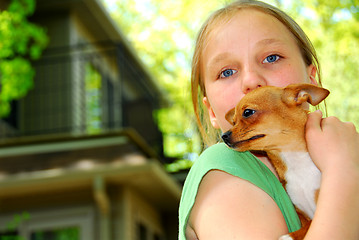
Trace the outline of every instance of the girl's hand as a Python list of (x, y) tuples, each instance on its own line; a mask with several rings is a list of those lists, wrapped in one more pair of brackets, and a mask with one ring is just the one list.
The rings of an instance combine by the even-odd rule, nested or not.
[(359, 171), (359, 135), (352, 123), (342, 122), (334, 117), (322, 118), (322, 114), (319, 110), (309, 114), (306, 126), (306, 138), (308, 150), (314, 162), (322, 172), (322, 180), (317, 203), (317, 207), (312, 224), (306, 236), (306, 239), (350, 239), (355, 240), (359, 239)]
[(306, 138), (308, 150), (313, 160), (317, 166), (322, 172), (324, 175), (327, 171), (331, 172), (333, 171), (337, 172), (343, 170), (344, 172), (349, 171), (359, 176), (359, 135), (353, 123), (346, 122), (342, 122), (335, 117), (322, 118), (322, 114), (319, 110), (309, 114), (306, 126)]

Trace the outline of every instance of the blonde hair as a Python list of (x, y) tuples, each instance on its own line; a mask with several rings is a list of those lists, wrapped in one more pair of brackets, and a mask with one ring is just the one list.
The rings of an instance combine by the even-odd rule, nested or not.
[(200, 30), (196, 43), (193, 56), (192, 63), (191, 90), (192, 96), (192, 101), (196, 118), (197, 124), (205, 145), (209, 146), (219, 141), (220, 139), (220, 130), (213, 128), (210, 122), (208, 113), (206, 108), (201, 104), (202, 100), (206, 95), (206, 91), (203, 79), (202, 80), (200, 71), (202, 52), (207, 42), (206, 41), (209, 35), (214, 28), (220, 24), (230, 20), (240, 9), (249, 8), (256, 9), (272, 16), (279, 20), (293, 35), (301, 52), (304, 61), (307, 66), (312, 64), (316, 67), (317, 71), (318, 84), (321, 86), (321, 78), (320, 67), (316, 52), (311, 42), (307, 36), (297, 23), (289, 16), (278, 8), (262, 2), (253, 0), (238, 0), (216, 11), (211, 15), (209, 17)]

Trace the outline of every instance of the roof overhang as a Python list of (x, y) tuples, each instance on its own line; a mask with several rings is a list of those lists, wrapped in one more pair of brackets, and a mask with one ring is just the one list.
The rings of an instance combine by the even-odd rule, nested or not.
[(125, 185), (137, 191), (142, 196), (153, 204), (159, 209), (166, 211), (175, 211), (177, 210), (181, 192), (179, 185), (168, 175), (160, 164), (155, 161), (138, 164), (125, 164), (118, 166), (104, 166), (89, 170), (69, 170), (55, 169), (38, 172), (26, 173), (18, 174), (5, 177), (0, 180), (0, 198), (24, 198), (37, 195), (52, 194), (63, 191), (88, 189), (92, 191), (94, 182), (96, 177), (101, 177), (107, 186), (112, 186), (116, 185), (121, 186)]
[[(64, 155), (58, 154), (64, 151), (75, 152), (76, 161), (71, 161), (71, 166), (61, 166), (48, 169), (35, 169), (10, 173), (0, 173), (0, 199), (7, 199), (22, 198), (55, 194), (62, 191), (79, 191), (83, 190), (94, 191), (95, 180), (100, 177), (104, 183), (105, 188), (116, 186), (125, 186), (133, 189), (159, 209), (165, 211), (177, 211), (179, 201), (181, 193), (181, 185), (167, 173), (155, 154), (136, 132), (130, 129), (126, 129), (118, 132), (91, 136), (81, 136), (43, 137), (19, 139), (0, 144), (0, 163), (5, 160), (9, 165), (15, 159), (22, 159), (29, 161), (36, 161), (49, 156), (58, 156), (67, 158), (71, 155)], [(120, 145), (134, 146), (137, 152), (127, 153), (123, 156), (117, 156), (115, 152), (108, 153), (114, 161), (104, 162), (91, 161), (87, 156), (82, 156), (81, 152), (97, 151), (102, 147), (116, 149), (120, 149)]]

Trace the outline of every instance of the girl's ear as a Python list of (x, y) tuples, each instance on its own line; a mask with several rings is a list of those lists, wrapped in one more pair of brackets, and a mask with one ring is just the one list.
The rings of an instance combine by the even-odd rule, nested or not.
[(310, 84), (317, 85), (318, 85), (318, 82), (316, 80), (317, 69), (315, 65), (312, 64), (307, 67), (307, 72), (310, 80)]
[(214, 128), (218, 129), (220, 128), (218, 124), (216, 116), (213, 110), (210, 105), (209, 101), (208, 101), (207, 97), (203, 97), (202, 101), (203, 103), (206, 107), (207, 108), (210, 120), (211, 123)]

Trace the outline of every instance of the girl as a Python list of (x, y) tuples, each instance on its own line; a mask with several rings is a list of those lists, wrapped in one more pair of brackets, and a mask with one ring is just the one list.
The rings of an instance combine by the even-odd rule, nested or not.
[[(235, 2), (211, 15), (202, 28), (196, 43), (192, 68), (192, 99), (200, 130), (206, 143), (211, 145), (218, 140), (219, 132), (227, 131), (231, 126), (225, 119), (225, 114), (234, 107), (245, 94), (258, 87), (269, 85), (282, 87), (292, 83), (305, 82), (315, 84), (320, 84), (319, 64), (314, 50), (306, 35), (296, 23), (287, 15), (273, 6), (257, 1), (244, 0)], [(179, 211), (179, 239), (199, 240), (222, 239), (277, 239), (284, 234), (300, 229), (300, 222), (287, 194), (279, 182), (275, 171), (267, 158), (260, 155), (254, 156), (250, 153), (239, 153), (229, 149), (221, 142), (207, 148), (195, 162), (189, 173), (184, 186)], [(311, 157), (322, 172), (322, 182), (314, 218), (305, 239), (359, 239), (359, 136), (352, 123), (344, 123), (333, 117), (323, 118), (320, 111), (310, 113), (306, 128), (306, 140)]]

